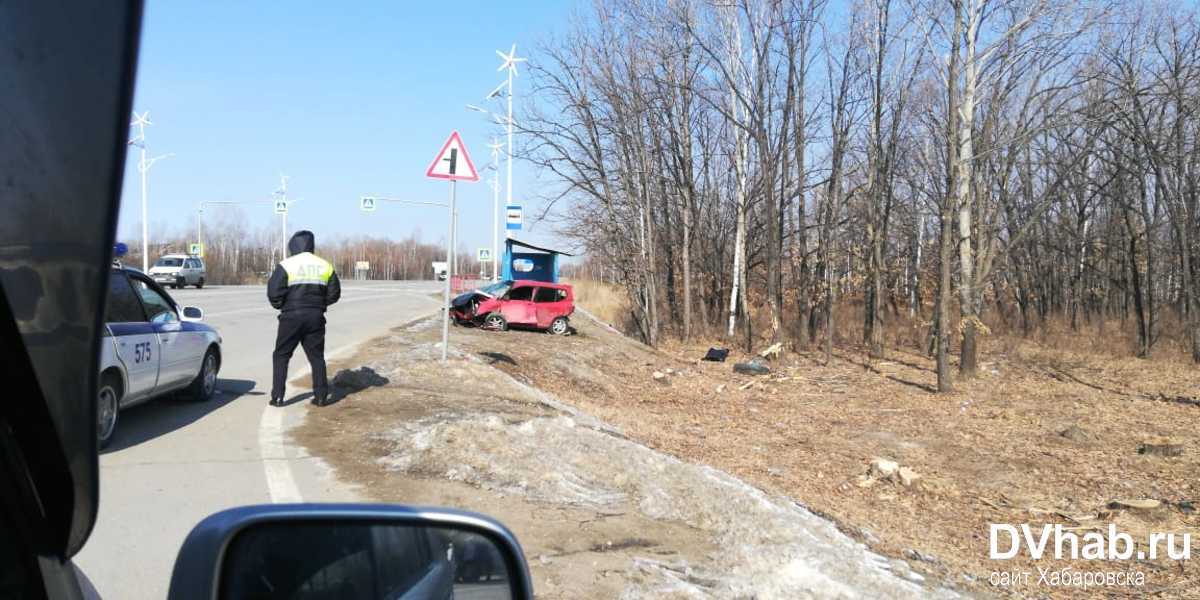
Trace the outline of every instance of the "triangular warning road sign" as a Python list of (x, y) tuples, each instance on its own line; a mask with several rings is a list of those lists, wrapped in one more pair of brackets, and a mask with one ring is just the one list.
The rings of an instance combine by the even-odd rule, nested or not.
[(466, 149), (457, 131), (453, 131), (437, 156), (427, 169), (426, 176), (432, 178), (452, 180), (478, 181), (479, 177)]

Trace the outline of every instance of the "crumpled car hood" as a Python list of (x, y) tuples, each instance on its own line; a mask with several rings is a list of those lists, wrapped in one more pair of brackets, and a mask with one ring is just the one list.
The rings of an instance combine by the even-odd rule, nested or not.
[(478, 298), (480, 302), (487, 300), (493, 297), (479, 290), (474, 290), (460, 294), (453, 298), (450, 305), (455, 308), (463, 308), (468, 306), (474, 298)]

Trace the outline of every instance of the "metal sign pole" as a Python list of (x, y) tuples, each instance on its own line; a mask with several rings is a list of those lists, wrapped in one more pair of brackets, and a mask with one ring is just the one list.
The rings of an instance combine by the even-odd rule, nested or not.
[(454, 240), (454, 222), (456, 198), (456, 181), (451, 178), (449, 195), (448, 218), (447, 263), (446, 268), (447, 272), (444, 289), (442, 347), (442, 363), (447, 360), (451, 283), (453, 275), (453, 259), (452, 255)]

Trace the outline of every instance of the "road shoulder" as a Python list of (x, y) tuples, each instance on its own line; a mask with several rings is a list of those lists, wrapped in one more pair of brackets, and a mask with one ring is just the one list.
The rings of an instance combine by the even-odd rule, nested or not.
[(578, 335), (559, 338), (532, 332), (493, 333), (470, 329), (455, 329), (452, 360), (445, 366), (438, 362), (437, 329), (431, 319), (391, 331), (333, 368), (369, 368), (373, 374), (353, 383), (366, 386), (327, 409), (309, 409), (307, 419), (290, 433), (308, 452), (330, 463), (340, 478), (377, 501), (454, 506), (491, 514), (516, 530), (528, 555), (539, 596), (573, 598), (718, 596), (797, 597), (809, 594), (824, 596), (927, 597), (930, 591), (910, 581), (920, 579), (839, 532), (834, 525), (785, 498), (767, 494), (719, 470), (682, 461), (631, 440), (615, 428), (530, 385), (513, 357), (514, 347), (556, 353), (578, 351), (577, 345), (606, 346), (593, 326), (581, 326)]

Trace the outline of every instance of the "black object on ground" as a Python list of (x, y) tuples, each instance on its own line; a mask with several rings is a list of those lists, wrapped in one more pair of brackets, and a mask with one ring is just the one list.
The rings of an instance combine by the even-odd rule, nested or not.
[(390, 382), (387, 378), (380, 375), (372, 368), (363, 366), (355, 370), (340, 370), (334, 377), (332, 381), (332, 385), (337, 388), (350, 391), (360, 391), (369, 387), (386, 385)]
[(703, 359), (704, 361), (721, 362), (725, 362), (730, 350), (716, 347), (710, 347)]
[(734, 367), (734, 371), (738, 373), (753, 375), (766, 375), (770, 373), (770, 369), (761, 358), (757, 357), (746, 363), (735, 363)]

